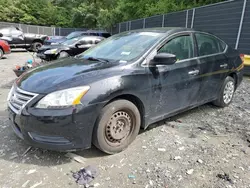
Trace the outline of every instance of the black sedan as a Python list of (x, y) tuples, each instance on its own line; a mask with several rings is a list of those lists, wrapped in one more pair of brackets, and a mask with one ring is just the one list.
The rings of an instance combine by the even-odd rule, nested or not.
[(8, 96), (8, 106), (11, 125), (17, 135), (31, 145), (54, 150), (73, 150), (90, 148), (92, 143), (106, 153), (112, 154), (123, 151), (137, 136), (140, 128), (146, 129), (150, 124), (206, 103), (211, 102), (220, 107), (228, 106), (231, 102), (235, 91), (243, 79), (242, 72), (243, 64), (238, 52), (229, 46), (222, 40), (211, 34), (183, 28), (159, 28), (130, 31), (115, 35), (83, 53), (75, 57), (66, 58), (30, 71), (21, 76), (14, 84)]
[(85, 51), (91, 47), (97, 44), (103, 40), (104, 39), (103, 37), (91, 36), (82, 36), (80, 37), (79, 37), (67, 40), (64, 42), (60, 44), (54, 45), (45, 45), (38, 49), (37, 56), (38, 57), (44, 60), (49, 61), (54, 60), (60, 58), (64, 58), (70, 56), (74, 56), (79, 54)]

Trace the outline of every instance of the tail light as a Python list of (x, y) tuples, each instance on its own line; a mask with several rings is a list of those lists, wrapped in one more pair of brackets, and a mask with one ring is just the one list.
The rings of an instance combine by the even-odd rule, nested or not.
[(48, 36), (47, 35), (46, 40), (50, 40), (50, 37)]
[(244, 58), (245, 54), (240, 54), (240, 57), (242, 61), (243, 64), (244, 62)]

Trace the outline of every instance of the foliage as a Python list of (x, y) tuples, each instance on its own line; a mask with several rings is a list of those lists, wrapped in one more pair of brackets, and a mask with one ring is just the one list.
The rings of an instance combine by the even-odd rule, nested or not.
[(103, 28), (107, 28), (116, 23), (145, 17), (160, 14), (182, 10), (198, 6), (223, 1), (221, 0), (136, 0), (138, 1), (132, 0), (0, 0), (0, 21), (43, 25), (65, 27), (76, 27), (95, 28), (99, 27)]

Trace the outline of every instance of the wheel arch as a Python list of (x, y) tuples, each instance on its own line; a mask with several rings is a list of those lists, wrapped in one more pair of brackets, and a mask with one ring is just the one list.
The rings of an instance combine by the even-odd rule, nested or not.
[(42, 43), (43, 45), (43, 43), (42, 39), (34, 39), (32, 42), (32, 44), (36, 42)]
[[(229, 76), (233, 78), (235, 82), (235, 86), (237, 86), (238, 82), (237, 84), (238, 79), (237, 74), (234, 72), (231, 73), (227, 76)], [(235, 88), (236, 90), (236, 87)]]

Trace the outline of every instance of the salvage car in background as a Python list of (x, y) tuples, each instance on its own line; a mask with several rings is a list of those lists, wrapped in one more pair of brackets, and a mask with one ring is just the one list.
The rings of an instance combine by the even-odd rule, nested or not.
[(231, 103), (235, 91), (243, 79), (242, 73), (243, 63), (237, 51), (229, 46), (223, 41), (213, 35), (206, 33), (184, 28), (153, 28), (126, 32), (115, 35), (75, 57), (62, 59), (23, 74), (14, 84), (8, 96), (8, 109), (12, 127), (17, 136), (23, 139), (28, 143), (37, 147), (55, 150), (69, 150), (90, 148), (92, 143), (101, 150), (109, 154), (113, 154), (124, 150), (137, 136), (140, 128), (147, 128), (150, 124), (209, 102), (221, 107), (227, 106)]
[(47, 37), (47, 38), (44, 43), (46, 45), (54, 44), (58, 44), (62, 43), (67, 40), (75, 38), (82, 36), (98, 36), (102, 37), (107, 38), (111, 36), (110, 33), (109, 33), (105, 31), (87, 30), (89, 31), (76, 31), (71, 33), (65, 37), (59, 36), (55, 36)]
[[(0, 40), (0, 59), (2, 59), (5, 54), (7, 54), (11, 53), (11, 50), (9, 45), (7, 41), (3, 40)], [(0, 37), (2, 37), (2, 35), (0, 32)]]
[(13, 48), (24, 48), (35, 52), (39, 48), (43, 45), (43, 43), (47, 36), (45, 35), (36, 34), (28, 33), (23, 33), (19, 28), (15, 27), (6, 27), (8, 28), (4, 28), (0, 29), (0, 33), (4, 34), (3, 35), (3, 36), (12, 38), (12, 39), (9, 43), (12, 49)]
[(91, 36), (82, 36), (80, 37), (74, 38), (67, 40), (60, 44), (56, 45), (45, 45), (38, 49), (37, 56), (38, 57), (44, 60), (49, 61), (61, 58), (69, 57), (70, 56), (74, 56), (79, 54), (85, 51), (91, 47), (97, 44), (106, 38), (101, 37)]

